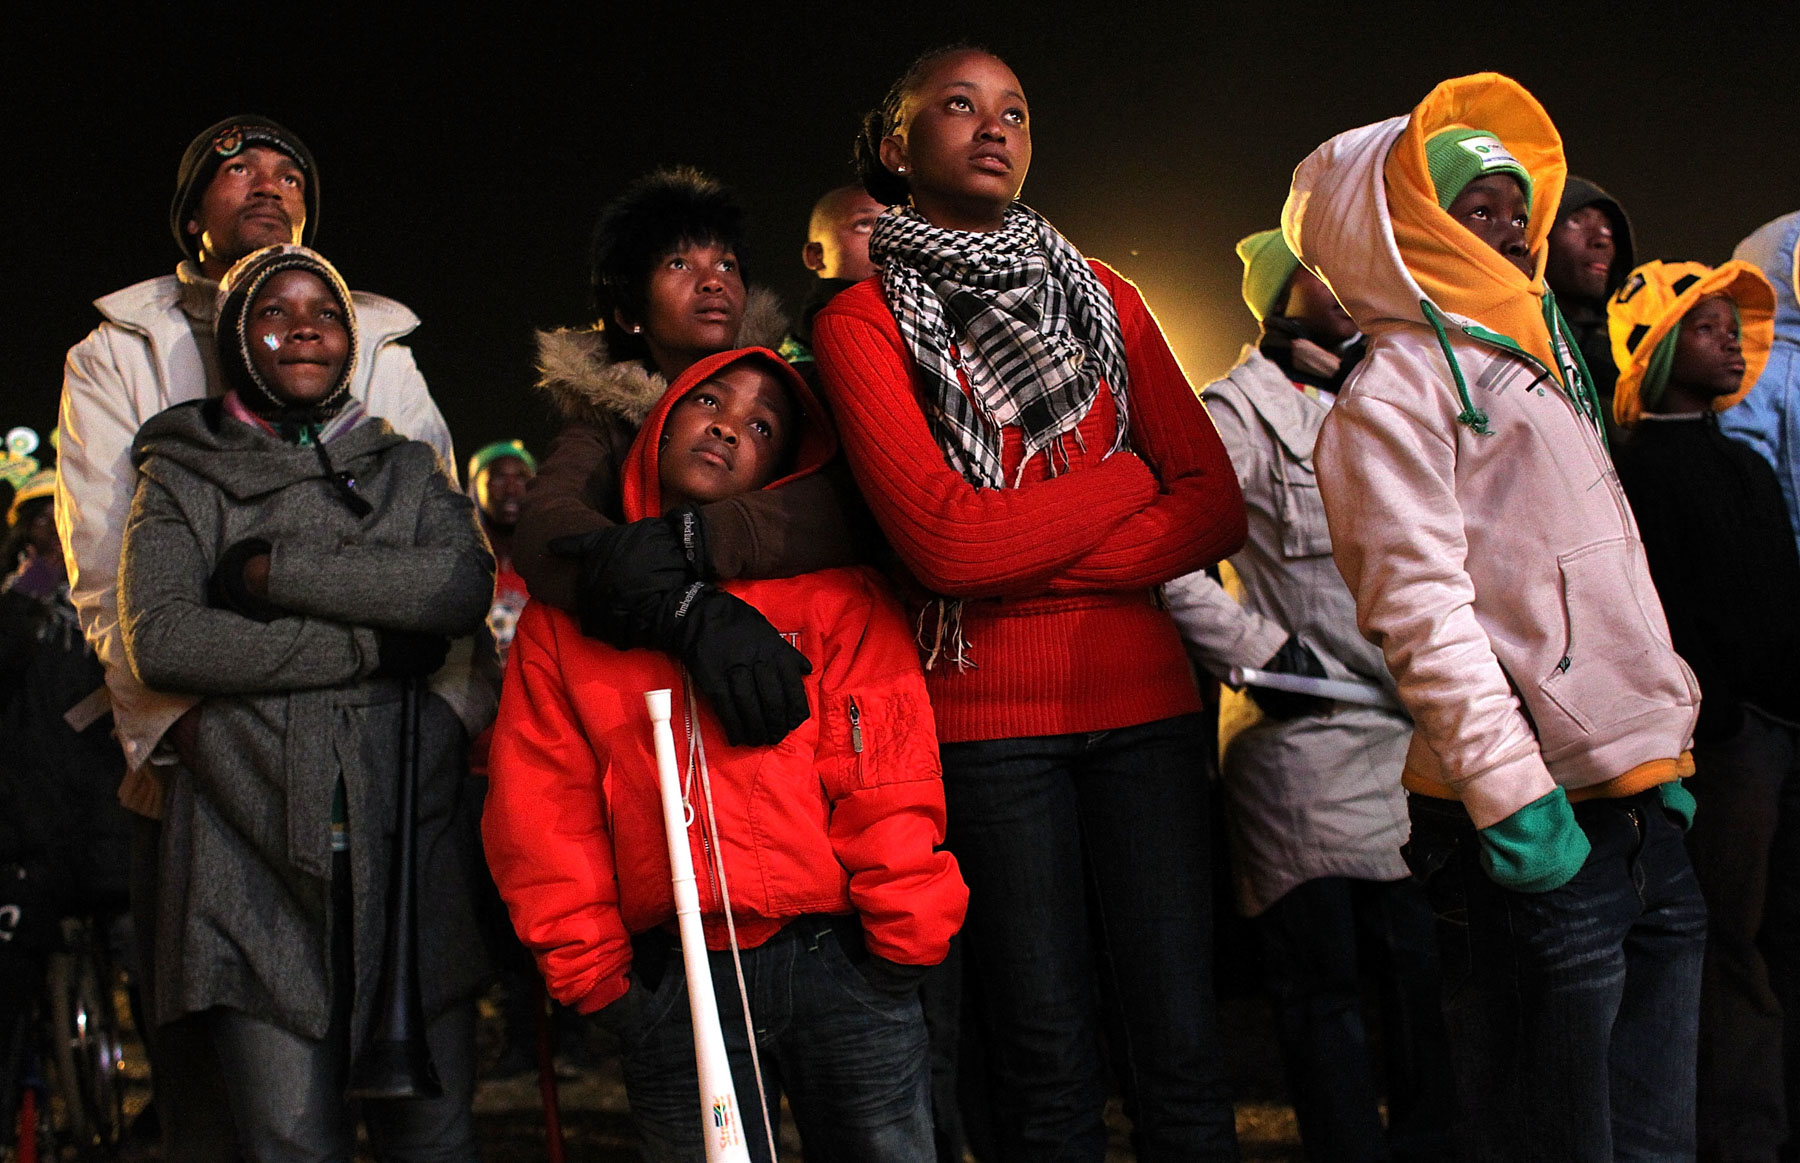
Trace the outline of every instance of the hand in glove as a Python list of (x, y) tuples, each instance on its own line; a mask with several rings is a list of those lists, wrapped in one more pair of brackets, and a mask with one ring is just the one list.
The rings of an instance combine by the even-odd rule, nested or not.
[(1550, 891), (1565, 884), (1579, 872), (1592, 848), (1580, 827), (1562, 788), (1556, 788), (1493, 825), (1478, 830), (1481, 862), (1488, 877), (1506, 889), (1533, 893)]
[(705, 557), (703, 525), (692, 507), (684, 507), (659, 518), (650, 518), (550, 541), (551, 552), (578, 562), (576, 611), (583, 633), (621, 650), (642, 647), (662, 647), (654, 636), (664, 601), (704, 577)]
[[(272, 551), (272, 544), (261, 537), (238, 540), (224, 551), (208, 581), (207, 591), (208, 603), (215, 608), (228, 610), (255, 621), (267, 623), (282, 617), (287, 612), (267, 600), (267, 580), (268, 556)], [(253, 588), (247, 575), (252, 571), (259, 580), (258, 585)]]
[(378, 631), (378, 665), (372, 677), (406, 679), (428, 677), (442, 667), (449, 651), (450, 641), (447, 637), (428, 633), (383, 629)]
[[(1308, 715), (1324, 714), (1332, 708), (1332, 701), (1317, 696), (1249, 685), (1244, 688), (1266, 716), (1279, 720), (1288, 720)], [(1296, 637), (1291, 634), (1274, 656), (1259, 669), (1275, 673), (1327, 678), (1327, 672), (1315, 654)]]
[(809, 717), (810, 711), (802, 678), (813, 671), (810, 661), (782, 637), (758, 610), (731, 594), (702, 583), (695, 583), (665, 603), (657, 633), (663, 649), (678, 656), (686, 664), (697, 688), (715, 710), (732, 745), (765, 746), (778, 742)]

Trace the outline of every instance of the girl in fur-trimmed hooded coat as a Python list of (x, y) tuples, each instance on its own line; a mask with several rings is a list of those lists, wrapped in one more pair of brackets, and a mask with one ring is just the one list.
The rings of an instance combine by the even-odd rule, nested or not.
[[(594, 328), (538, 334), (538, 383), (565, 421), (529, 489), (514, 537), (514, 563), (536, 599), (580, 615), (583, 631), (619, 646), (667, 647), (646, 638), (647, 628), (626, 612), (636, 598), (696, 580), (784, 577), (854, 563), (864, 510), (840, 459), (824, 471), (782, 486), (684, 510), (675, 520), (655, 516), (625, 525), (618, 488), (619, 469), (643, 418), (681, 372), (707, 355), (745, 345), (777, 346), (787, 325), (772, 294), (746, 290), (741, 263), (742, 212), (719, 183), (690, 168), (655, 171), (636, 182), (604, 209), (593, 242), (592, 287), (600, 319)], [(708, 641), (704, 652), (713, 664), (693, 668), (703, 691), (730, 716), (731, 692), (709, 678), (747, 659), (752, 644)], [(773, 743), (795, 724), (779, 723), (740, 742)], [(763, 685), (786, 680), (759, 672)]]
[[(222, 1059), (233, 1116), (248, 1157), (348, 1157), (355, 1143), (344, 1096), (349, 1060), (369, 1027), (385, 937), (402, 726), (401, 687), (441, 666), (451, 638), (474, 633), (486, 614), (495, 568), (469, 502), (429, 446), (399, 436), (349, 397), (356, 327), (348, 293), (334, 269), (309, 249), (269, 247), (242, 260), (220, 285), (219, 355), (228, 395), (174, 406), (146, 422), (133, 447), (140, 480), (125, 533), (120, 602), (126, 657), (144, 685), (204, 699), (172, 732), (183, 762), (173, 770), (161, 851), (158, 1024), (194, 1017)], [(465, 732), (445, 701), (420, 697), (418, 830), (419, 967), (432, 1053), (445, 1086), (443, 1098), (371, 1102), (365, 1110), (377, 1154), (473, 1159), (473, 999), (487, 968), (475, 919), (473, 804), (462, 797)]]

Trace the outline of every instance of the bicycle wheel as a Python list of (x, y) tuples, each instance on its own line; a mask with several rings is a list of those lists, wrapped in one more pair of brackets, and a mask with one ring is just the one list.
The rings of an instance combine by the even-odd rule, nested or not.
[(84, 919), (65, 921), (68, 949), (51, 957), (49, 980), (50, 1019), (57, 1088), (73, 1140), (79, 1148), (109, 1150), (117, 1145), (124, 1129), (123, 1041), (113, 997), (113, 974), (110, 961), (91, 922)]

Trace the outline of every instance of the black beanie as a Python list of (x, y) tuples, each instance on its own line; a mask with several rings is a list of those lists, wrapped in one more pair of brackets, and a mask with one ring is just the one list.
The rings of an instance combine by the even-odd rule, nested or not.
[(262, 145), (283, 152), (297, 163), (305, 177), (302, 242), (309, 245), (315, 234), (319, 212), (319, 176), (315, 159), (305, 144), (289, 130), (270, 119), (254, 115), (243, 115), (224, 119), (200, 133), (185, 150), (178, 170), (176, 191), (171, 207), (170, 227), (182, 251), (191, 260), (199, 262), (198, 237), (187, 232), (185, 225), (222, 163), (249, 145)]

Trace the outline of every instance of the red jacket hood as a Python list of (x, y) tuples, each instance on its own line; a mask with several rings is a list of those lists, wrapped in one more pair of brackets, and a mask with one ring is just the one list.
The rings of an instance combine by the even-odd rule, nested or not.
[(774, 351), (759, 346), (716, 353), (698, 362), (677, 378), (651, 410), (628, 453), (621, 475), (623, 510), (627, 521), (661, 515), (659, 448), (661, 432), (672, 408), (692, 387), (740, 361), (760, 361), (781, 378), (794, 397), (799, 422), (793, 466), (788, 473), (764, 487), (775, 488), (819, 470), (838, 450), (837, 436), (824, 405), (801, 376)]

